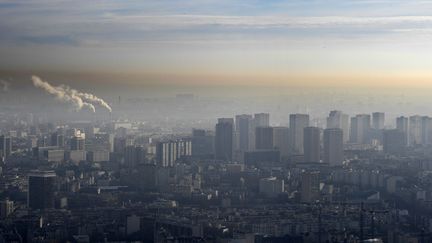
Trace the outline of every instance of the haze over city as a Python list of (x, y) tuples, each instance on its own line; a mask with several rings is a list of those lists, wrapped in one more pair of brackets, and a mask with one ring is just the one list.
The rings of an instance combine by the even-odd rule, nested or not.
[(239, 243), (317, 242), (346, 243), (421, 243), (432, 242), (432, 127), (432, 1), (372, 0), (129, 0), (0, 0), (0, 242), (145, 242), (168, 243), (186, 242)]

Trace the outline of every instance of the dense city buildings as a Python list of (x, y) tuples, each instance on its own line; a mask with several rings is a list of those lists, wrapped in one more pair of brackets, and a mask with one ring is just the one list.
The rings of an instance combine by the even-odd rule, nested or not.
[[(171, 240), (181, 242), (317, 242), (359, 242), (363, 239), (394, 243), (405, 242), (410, 239), (426, 242), (432, 239), (430, 206), (432, 182), (429, 172), (432, 168), (430, 148), (431, 121), (428, 116), (416, 115), (409, 117), (394, 116), (394, 120), (384, 126), (383, 113), (362, 114), (350, 116), (340, 111), (330, 111), (329, 116), (319, 117), (315, 114), (286, 114), (286, 125), (270, 126), (270, 113), (232, 115), (225, 118), (215, 119), (207, 126), (178, 131), (166, 125), (136, 121), (109, 120), (101, 122), (42, 123), (14, 126), (16, 122), (2, 123), (1, 148), (8, 153), (3, 154), (0, 173), (0, 231), (3, 242), (17, 241), (21, 238), (83, 242), (117, 241), (166, 242)], [(349, 133), (351, 140), (346, 140), (345, 131)], [(412, 136), (407, 144), (407, 135)]]

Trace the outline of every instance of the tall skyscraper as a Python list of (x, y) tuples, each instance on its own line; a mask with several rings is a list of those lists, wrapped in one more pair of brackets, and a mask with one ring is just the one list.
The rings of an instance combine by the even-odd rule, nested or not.
[(252, 136), (253, 130), (252, 132), (253, 124), (253, 119), (252, 115), (248, 115), (245, 114), (241, 115), (237, 115), (235, 120), (236, 124), (236, 140), (237, 146), (235, 147), (239, 150), (244, 151), (251, 149), (250, 141)]
[(408, 138), (410, 147), (411, 146), (418, 145), (422, 144), (422, 117), (417, 115), (413, 116), (410, 116), (409, 119), (409, 136)]
[(256, 140), (255, 145), (256, 143), (256, 149), (273, 149), (273, 128), (271, 127), (257, 127), (256, 130), (255, 134)]
[(269, 113), (256, 113), (255, 115), (254, 113), (254, 118), (255, 126), (258, 127), (266, 127), (270, 126), (270, 117)]
[(422, 116), (421, 124), (422, 134), (422, 138), (421, 140), (423, 145), (426, 145), (431, 144), (432, 136), (431, 132), (432, 130), (432, 118), (431, 118), (427, 116)]
[(327, 118), (327, 128), (339, 128), (343, 130), (343, 142), (345, 143), (349, 141), (350, 126), (349, 121), (349, 116), (346, 114), (342, 113), (342, 111), (332, 110), (334, 111), (330, 111), (329, 115)]
[(71, 139), (70, 149), (74, 151), (80, 151), (85, 150), (85, 136), (81, 134), (78, 134)]
[(324, 130), (323, 142), (324, 144), (324, 157), (323, 159), (324, 163), (328, 163), (329, 165), (334, 166), (342, 165), (343, 159), (343, 130), (338, 128), (330, 128)]
[(304, 128), (304, 146), (303, 144), (304, 152), (304, 161), (307, 162), (320, 162), (320, 129), (317, 127), (308, 127)]
[(0, 137), (0, 158), (2, 157), (6, 158), (9, 157), (12, 151), (12, 141), (10, 137), (3, 135), (1, 136)]
[(234, 120), (231, 118), (220, 118), (219, 117), (217, 125), (216, 123), (215, 140), (215, 158), (220, 160), (231, 161), (233, 156), (233, 150)]
[(134, 168), (138, 165), (140, 164), (144, 164), (146, 161), (146, 155), (147, 151), (145, 147), (141, 146), (130, 145), (125, 148), (125, 158), (124, 156), (125, 165), (130, 168)]
[(384, 129), (385, 118), (385, 114), (382, 112), (376, 112), (372, 113), (372, 128), (377, 130)]
[(282, 157), (285, 157), (289, 155), (289, 128), (287, 127), (273, 127), (273, 144), (274, 148), (279, 150)]
[(408, 145), (408, 127), (409, 129), (408, 122), (408, 118), (403, 116), (396, 118), (396, 129), (404, 133), (404, 139), (405, 145)]
[(199, 129), (194, 129), (192, 133), (192, 154), (193, 156), (204, 157), (212, 157), (214, 154), (214, 140), (215, 140), (213, 131), (211, 132)]
[(351, 124), (350, 141), (354, 143), (365, 144), (369, 142), (370, 126), (370, 115), (366, 114), (360, 114), (353, 117), (351, 119)]
[(290, 117), (290, 148), (294, 153), (298, 153), (303, 154), (303, 146), (304, 128), (309, 126), (309, 115), (305, 114), (291, 114)]
[(393, 154), (397, 154), (403, 152), (406, 146), (405, 139), (405, 133), (397, 129), (392, 129), (390, 130), (384, 130), (383, 137), (383, 149), (385, 153)]
[(54, 208), (54, 202), (55, 182), (56, 174), (52, 171), (34, 171), (28, 175), (28, 207), (32, 209), (45, 209)]
[(320, 183), (319, 172), (304, 172), (301, 176), (301, 202), (306, 203), (313, 203), (318, 200), (319, 200), (320, 196)]

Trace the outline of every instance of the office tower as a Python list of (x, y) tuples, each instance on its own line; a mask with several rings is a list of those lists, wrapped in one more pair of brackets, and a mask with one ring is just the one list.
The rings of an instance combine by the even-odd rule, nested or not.
[(192, 141), (187, 139), (180, 139), (178, 140), (174, 140), (158, 142), (156, 146), (156, 157), (158, 165), (162, 167), (173, 167), (178, 159), (185, 156), (192, 156)]
[(319, 172), (303, 172), (301, 176), (301, 202), (306, 203), (313, 203), (320, 199), (320, 183)]
[(257, 151), (258, 150), (263, 149), (273, 149), (273, 128), (271, 127), (257, 127), (255, 131), (256, 131), (255, 134), (256, 142), (255, 142)]
[(64, 136), (61, 134), (57, 132), (55, 132), (51, 134), (50, 142), (50, 146), (52, 146), (63, 147), (64, 145)]
[(233, 152), (233, 136), (234, 128), (233, 130), (234, 120), (231, 118), (220, 118), (219, 120), (218, 118), (218, 123), (216, 124), (215, 139), (215, 158), (219, 160), (230, 161), (232, 160)]
[(37, 209), (46, 209), (55, 207), (54, 206), (55, 177), (56, 178), (55, 172), (51, 171), (33, 171), (28, 176), (28, 207), (34, 210)]
[(279, 150), (282, 157), (285, 157), (289, 155), (289, 128), (287, 127), (273, 127), (273, 144), (274, 148)]
[(304, 156), (304, 162), (320, 162), (320, 129), (317, 127), (307, 127), (305, 128), (304, 129), (304, 138), (303, 142)]
[(214, 134), (208, 131), (207, 131), (200, 129), (193, 129), (192, 136), (192, 154), (193, 156), (204, 157), (209, 157), (213, 155), (214, 155)]
[(242, 115), (237, 115), (235, 119), (236, 125), (236, 142), (237, 146), (236, 147), (237, 149), (242, 151), (246, 151), (251, 149), (250, 142), (250, 140), (253, 135), (250, 133), (253, 133), (252, 128), (254, 127), (252, 123), (253, 123), (253, 119), (252, 115), (248, 115), (244, 114)]
[(385, 114), (382, 112), (376, 112), (372, 113), (372, 128), (375, 129), (379, 130), (380, 129), (384, 129), (385, 118)]
[(410, 116), (409, 119), (409, 134), (408, 141), (410, 146), (418, 145), (422, 144), (422, 117), (417, 115), (413, 116)]
[(85, 150), (85, 136), (81, 134), (78, 134), (71, 139), (70, 149), (73, 151), (81, 151)]
[(432, 128), (432, 118), (431, 118), (427, 116), (422, 116), (421, 121), (421, 140), (423, 145), (427, 145), (431, 143), (431, 138), (432, 138), (431, 134)]
[(9, 157), (12, 151), (12, 142), (11, 138), (4, 135), (0, 136), (0, 157), (5, 157), (5, 158)]
[(256, 140), (255, 136), (256, 128), (259, 127), (266, 127), (270, 126), (269, 118), (269, 114), (267, 113), (256, 113), (258, 114), (254, 114), (253, 122), (252, 123), (251, 132), (249, 138), (249, 150), (253, 150), (256, 149), (256, 145), (255, 144)]
[(338, 128), (329, 128), (324, 130), (323, 142), (324, 144), (324, 156), (323, 161), (331, 166), (337, 166), (342, 165), (343, 159), (344, 159), (343, 150), (343, 130)]
[(405, 145), (408, 145), (408, 126), (408, 118), (403, 116), (396, 118), (396, 129), (397, 129), (402, 132), (403, 132), (404, 136), (404, 139)]
[(401, 131), (397, 129), (392, 129), (390, 130), (384, 130), (383, 143), (383, 149), (385, 153), (393, 154), (397, 154), (403, 152), (406, 146), (405, 139), (405, 134)]
[(366, 144), (369, 142), (370, 126), (370, 115), (366, 114), (360, 114), (353, 117), (351, 119), (351, 124), (350, 141), (353, 143)]
[(303, 136), (304, 128), (309, 126), (309, 115), (305, 114), (291, 114), (289, 120), (290, 118), (290, 148), (294, 153), (298, 153), (303, 154)]
[(342, 113), (342, 111), (332, 110), (334, 111), (330, 111), (329, 115), (327, 118), (327, 128), (339, 128), (343, 130), (343, 142), (345, 143), (349, 141), (350, 126), (349, 121), (349, 116), (346, 114)]
[(270, 121), (269, 123), (270, 115), (267, 113), (256, 113), (258, 114), (254, 114), (254, 119), (255, 127), (266, 127), (270, 126)]
[(133, 168), (140, 164), (144, 164), (146, 161), (146, 157), (147, 151), (145, 147), (141, 146), (130, 145), (126, 147), (125, 152), (125, 165), (129, 168)]

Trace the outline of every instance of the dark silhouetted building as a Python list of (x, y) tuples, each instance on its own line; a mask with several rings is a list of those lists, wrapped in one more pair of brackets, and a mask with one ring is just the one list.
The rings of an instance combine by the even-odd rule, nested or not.
[(271, 127), (257, 127), (255, 131), (255, 135), (256, 141), (255, 140), (256, 148), (257, 150), (262, 149), (273, 149), (273, 128)]
[(216, 124), (215, 139), (215, 158), (219, 160), (230, 161), (232, 160), (233, 156), (233, 147), (234, 125), (234, 120), (231, 118), (220, 118), (219, 120), (218, 118), (218, 123)]
[(343, 130), (338, 128), (330, 128), (324, 130), (323, 140), (324, 150), (324, 157), (323, 159), (324, 163), (328, 163), (329, 165), (334, 166), (342, 165), (343, 159), (344, 159), (343, 150)]
[(206, 157), (211, 158), (209, 157), (214, 156), (214, 133), (200, 129), (193, 129), (192, 136), (192, 154), (193, 156), (202, 157)]
[(287, 157), (289, 154), (289, 128), (287, 127), (273, 127), (273, 144), (274, 148), (279, 150), (281, 154), (282, 157)]
[(55, 184), (56, 174), (52, 171), (33, 171), (28, 176), (28, 207), (34, 210), (37, 209), (45, 209), (54, 208), (54, 200)]
[(236, 118), (236, 131), (237, 149), (242, 151), (246, 151), (252, 149), (250, 141), (253, 137), (253, 132), (252, 130), (254, 126), (253, 125), (253, 119), (252, 115), (242, 114), (244, 115), (237, 115)]
[(317, 127), (307, 127), (305, 128), (304, 129), (304, 138), (303, 142), (304, 154), (304, 162), (320, 162), (320, 129)]

